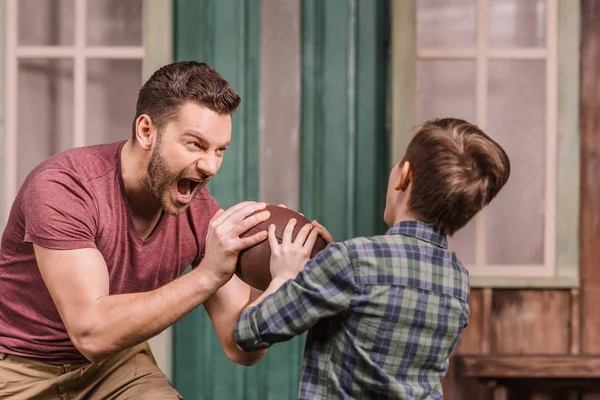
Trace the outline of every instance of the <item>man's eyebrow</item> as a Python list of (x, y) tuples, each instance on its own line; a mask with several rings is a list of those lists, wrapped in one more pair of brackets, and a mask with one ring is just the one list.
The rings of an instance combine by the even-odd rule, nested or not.
[(206, 142), (207, 142), (206, 138), (205, 137), (202, 133), (203, 132), (192, 130), (187, 130), (182, 134), (189, 136), (191, 136), (201, 141)]
[[(208, 144), (209, 142), (205, 137), (202, 132), (194, 130), (187, 130), (182, 134), (189, 136), (191, 136), (195, 138), (201, 142)], [(230, 145), (231, 144), (231, 140), (229, 140), (221, 146), (218, 147), (226, 147)]]

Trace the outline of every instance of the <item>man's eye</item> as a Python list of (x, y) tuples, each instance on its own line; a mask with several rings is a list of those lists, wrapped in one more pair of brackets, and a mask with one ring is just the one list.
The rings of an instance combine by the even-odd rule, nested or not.
[(188, 145), (195, 148), (200, 149), (202, 148), (201, 145), (197, 142), (189, 142)]

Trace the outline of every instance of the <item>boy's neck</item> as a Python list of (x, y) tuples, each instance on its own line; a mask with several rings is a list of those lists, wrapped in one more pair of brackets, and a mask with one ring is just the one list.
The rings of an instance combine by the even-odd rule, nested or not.
[(420, 219), (413, 215), (409, 213), (404, 213), (400, 215), (399, 215), (395, 218), (394, 225), (396, 225), (400, 223), (400, 222), (409, 221), (420, 221)]

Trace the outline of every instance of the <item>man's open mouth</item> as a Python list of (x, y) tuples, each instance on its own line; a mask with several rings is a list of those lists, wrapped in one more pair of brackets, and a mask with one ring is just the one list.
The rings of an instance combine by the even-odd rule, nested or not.
[(202, 182), (201, 180), (197, 180), (192, 178), (182, 178), (177, 183), (177, 189), (179, 194), (184, 198), (189, 198), (193, 194), (195, 190)]

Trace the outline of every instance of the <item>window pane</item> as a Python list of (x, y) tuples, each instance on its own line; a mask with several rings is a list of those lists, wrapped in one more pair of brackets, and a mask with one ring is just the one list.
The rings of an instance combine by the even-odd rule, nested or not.
[(545, 151), (545, 114), (546, 110), (545, 61), (523, 61), (504, 60), (489, 62), (489, 91), (488, 128), (489, 134), (503, 146), (511, 160), (511, 177), (496, 199), (492, 201), (486, 214), (487, 264), (543, 264), (543, 258)]
[(140, 60), (95, 60), (88, 60), (88, 72), (86, 134), (86, 144), (95, 144), (108, 143), (127, 139), (131, 136), (133, 119), (134, 119), (137, 96), (142, 80), (142, 66)]
[(87, 44), (91, 46), (142, 46), (142, 0), (90, 0), (87, 4)]
[(72, 60), (55, 60), (24, 60), (19, 63), (18, 78), (18, 90), (17, 151), (18, 173), (19, 184), (21, 184), (31, 169), (44, 160), (59, 152), (73, 146), (73, 65)]
[(418, 47), (423, 48), (474, 48), (476, 41), (476, 13), (475, 0), (419, 0), (417, 3), (417, 39)]
[(491, 47), (545, 47), (546, 13), (546, 0), (490, 0), (489, 9), (489, 43)]
[(74, 45), (74, 0), (18, 0), (18, 41), (19, 45)]
[[(474, 61), (460, 61), (428, 60), (417, 62), (417, 119), (419, 124), (430, 119), (444, 117), (452, 117), (464, 119), (475, 123), (476, 111), (476, 104), (475, 100), (476, 90), (475, 86), (476, 66)], [(474, 220), (450, 239), (450, 248), (455, 251), (463, 263), (470, 264), (475, 262), (475, 234), (474, 225)]]

